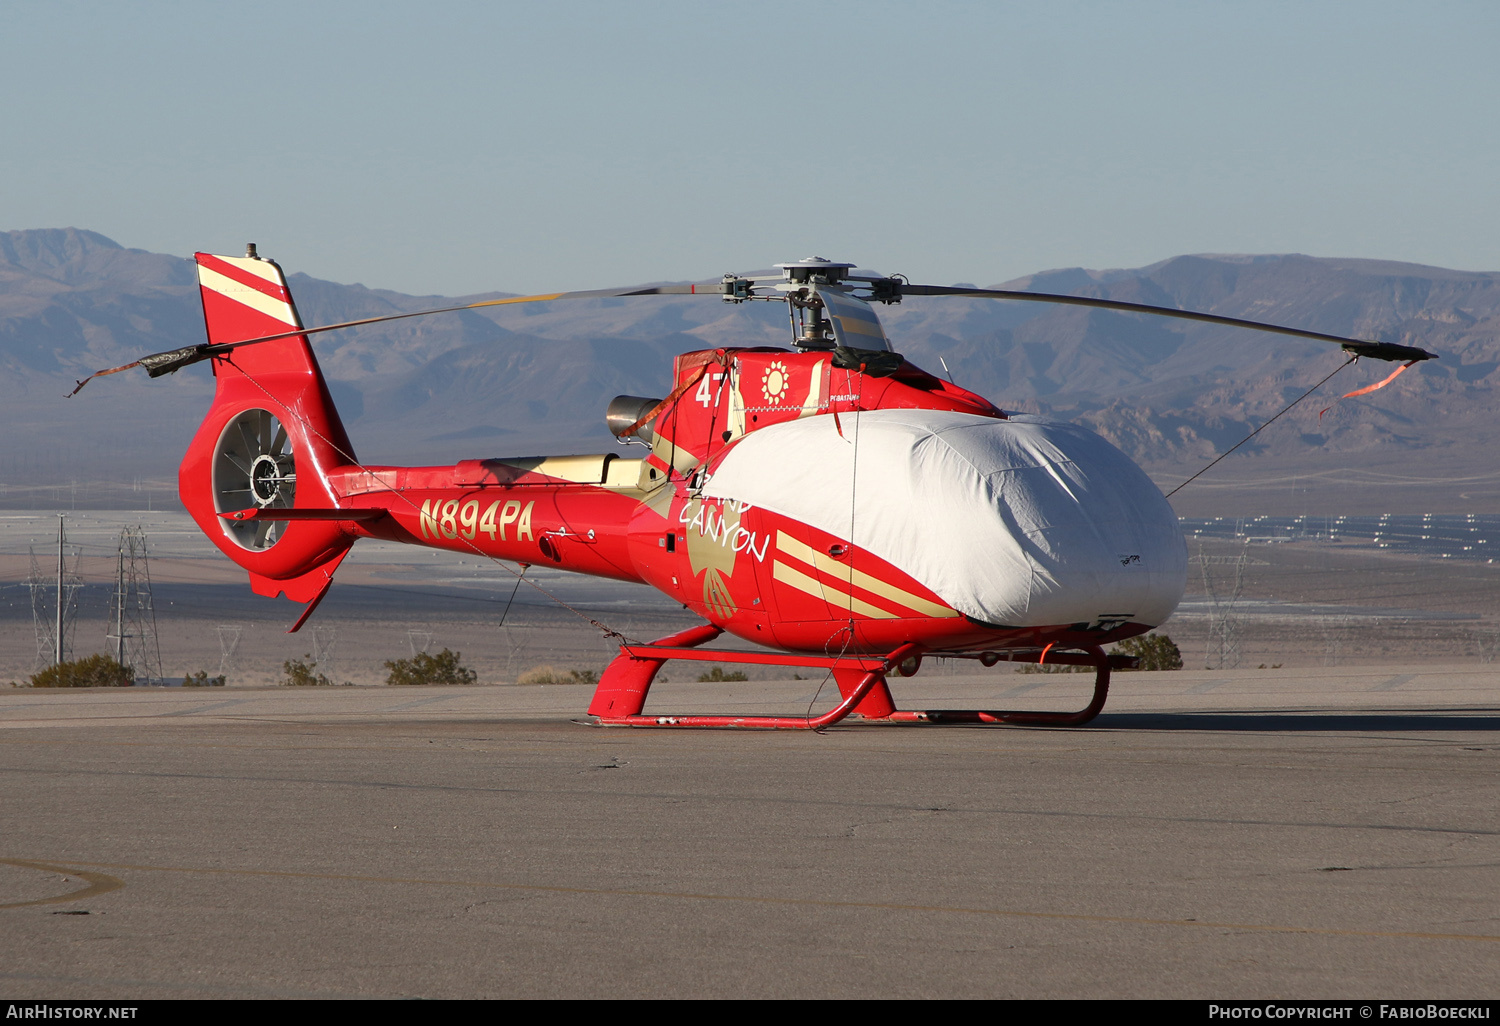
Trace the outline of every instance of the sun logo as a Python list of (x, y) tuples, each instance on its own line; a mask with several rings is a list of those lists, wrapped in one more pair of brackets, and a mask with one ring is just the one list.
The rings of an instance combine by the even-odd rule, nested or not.
[(773, 361), (762, 376), (762, 391), (767, 402), (778, 404), (786, 397), (790, 386), (789, 376), (786, 366), (780, 361)]

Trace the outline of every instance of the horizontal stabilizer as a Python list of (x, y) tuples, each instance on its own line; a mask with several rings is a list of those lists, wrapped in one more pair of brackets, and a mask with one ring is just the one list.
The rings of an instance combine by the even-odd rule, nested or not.
[(296, 508), (253, 508), (220, 513), (221, 518), (238, 522), (259, 521), (364, 521), (377, 519), (388, 514), (388, 510), (375, 508), (340, 509), (336, 508), (320, 509)]

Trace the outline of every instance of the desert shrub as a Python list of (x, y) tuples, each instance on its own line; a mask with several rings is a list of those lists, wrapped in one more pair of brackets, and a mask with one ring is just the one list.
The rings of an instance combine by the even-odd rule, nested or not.
[(533, 668), (516, 679), (518, 684), (568, 684), (597, 685), (599, 678), (599, 672), (591, 670), (573, 670), (560, 671), (549, 665)]
[(193, 674), (186, 674), (183, 681), (183, 687), (220, 687), (225, 686), (227, 677), (223, 675), (211, 677), (205, 671), (201, 670)]
[(714, 666), (710, 671), (698, 676), (697, 681), (704, 682), (748, 681), (748, 677), (742, 671), (734, 671), (727, 673), (719, 666)]
[(1179, 648), (1167, 635), (1153, 633), (1119, 642), (1114, 649), (1116, 653), (1138, 657), (1140, 661), (1139, 670), (1179, 670), (1183, 668), (1183, 662)]
[(1047, 663), (1041, 664), (1027, 663), (1019, 666), (1016, 671), (1023, 674), (1082, 673), (1092, 673), (1096, 671), (1093, 666), (1055, 663)]
[(66, 661), (44, 669), (30, 678), (31, 687), (43, 688), (84, 687), (130, 687), (135, 679), (133, 667), (123, 665), (114, 658), (106, 655), (95, 654), (78, 660)]
[[(1144, 636), (1124, 640), (1114, 646), (1110, 653), (1138, 657), (1140, 661), (1139, 670), (1180, 670), (1183, 666), (1180, 650), (1166, 634), (1149, 634)], [(1025, 664), (1018, 668), (1018, 672), (1025, 674), (1050, 673), (1094, 673), (1093, 666), (1058, 664)]]
[(412, 658), (387, 661), (383, 664), (389, 671), (387, 685), (468, 685), (477, 682), (477, 673), (460, 664), (461, 654), (445, 648), (435, 656), (420, 652)]
[(317, 663), (311, 659), (311, 655), (305, 654), (302, 659), (290, 659), (284, 662), (283, 667), (286, 676), (282, 683), (286, 686), (329, 686), (334, 683), (325, 675), (314, 673)]

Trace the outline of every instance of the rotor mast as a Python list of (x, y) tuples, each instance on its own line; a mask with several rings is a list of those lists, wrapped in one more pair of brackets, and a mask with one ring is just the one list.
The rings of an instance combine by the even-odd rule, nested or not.
[[(816, 256), (797, 261), (773, 265), (782, 271), (783, 281), (775, 287), (785, 292), (794, 326), (794, 344), (801, 350), (833, 350), (838, 344), (833, 327), (826, 314), (826, 304), (819, 293), (818, 286), (837, 288), (855, 264), (835, 262)], [(800, 331), (797, 321), (800, 312)]]

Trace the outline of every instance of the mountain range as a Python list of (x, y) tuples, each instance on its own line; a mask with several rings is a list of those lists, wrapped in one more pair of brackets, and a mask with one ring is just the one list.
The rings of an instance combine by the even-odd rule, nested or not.
[[(1422, 347), (1442, 356), (1415, 366), (1380, 391), (1332, 405), (1339, 394), (1385, 378), (1393, 365), (1360, 360), (1173, 499), (1184, 514), (1486, 511), (1500, 504), (1500, 475), (1491, 456), (1500, 436), (1493, 407), (1500, 378), (1500, 275), (1373, 260), (1292, 255), (1185, 255), (1133, 270), (1047, 270), (998, 287), (1093, 296), (1203, 311)], [(314, 344), (362, 460), (445, 464), (461, 458), (591, 450), (616, 446), (603, 425), (604, 407), (614, 394), (663, 395), (675, 353), (718, 345), (789, 345), (786, 314), (778, 304), (731, 305), (696, 297), (650, 297), (528, 305), (423, 318), (323, 335)], [(191, 259), (126, 248), (94, 232), (70, 228), (0, 232), (0, 387), (9, 444), (0, 448), (0, 503), (10, 507), (129, 505), (174, 502), (176, 465), (211, 396), (211, 379), (202, 365), (156, 381), (137, 371), (97, 380), (71, 401), (62, 398), (76, 380), (95, 370), (204, 340)], [(1070, 307), (964, 299), (912, 299), (878, 310), (895, 346), (914, 362), (989, 397), (1004, 408), (1080, 420), (1121, 447), (1170, 490), (1340, 365), (1343, 355), (1333, 346), (1220, 327)], [(316, 279), (295, 271), (295, 254), (279, 255), (305, 323), (320, 324), (504, 296), (422, 296)]]

